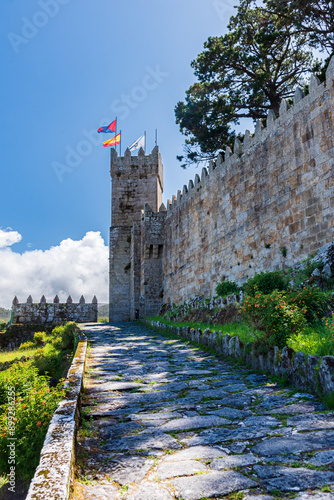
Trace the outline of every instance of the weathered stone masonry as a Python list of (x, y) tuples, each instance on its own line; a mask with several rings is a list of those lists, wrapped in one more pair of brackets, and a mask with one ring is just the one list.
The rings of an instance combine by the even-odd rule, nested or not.
[[(109, 313), (110, 320), (121, 321), (141, 315), (147, 315), (159, 308), (162, 285), (162, 257), (164, 238), (164, 221), (166, 210), (162, 205), (163, 179), (163, 171), (162, 162), (158, 147), (155, 147), (150, 155), (145, 156), (144, 150), (140, 149), (138, 156), (132, 157), (130, 151), (126, 151), (124, 157), (118, 157), (115, 151), (111, 149), (112, 205), (112, 222), (110, 230), (110, 290)], [(158, 212), (160, 206), (162, 212)]]
[[(304, 98), (300, 89), (296, 90), (293, 107), (289, 110), (284, 100), (281, 105), (279, 118), (275, 119), (273, 113), (269, 113), (265, 130), (258, 122), (253, 139), (246, 131), (243, 146), (236, 140), (233, 156), (228, 150), (224, 159), (220, 157), (206, 169), (202, 170), (201, 179), (197, 174), (194, 183), (190, 182), (167, 207), (166, 230), (166, 249), (164, 267), (164, 302), (182, 303), (197, 294), (213, 295), (216, 284), (224, 277), (242, 282), (256, 272), (289, 266), (305, 258), (325, 244), (333, 240), (334, 232), (334, 182), (333, 169), (334, 61), (333, 57), (327, 73), (327, 80), (322, 85), (313, 75), (310, 82), (310, 93)], [(286, 247), (287, 255), (283, 257), (282, 247)]]
[(79, 303), (73, 303), (72, 298), (69, 296), (66, 303), (60, 303), (57, 294), (52, 303), (47, 303), (44, 294), (39, 303), (33, 303), (33, 299), (30, 295), (25, 303), (19, 303), (17, 297), (14, 298), (12, 305), (12, 324), (60, 324), (69, 321), (73, 321), (81, 323), (97, 322), (98, 310), (98, 302), (96, 297), (93, 298), (92, 303), (86, 303), (84, 297), (81, 296)]
[(182, 303), (198, 294), (213, 295), (216, 284), (224, 278), (241, 282), (259, 271), (293, 265), (334, 239), (334, 177), (333, 173), (334, 143), (334, 58), (332, 58), (324, 83), (320, 84), (316, 77), (311, 77), (308, 96), (304, 97), (300, 88), (296, 90), (293, 106), (289, 109), (285, 101), (281, 102), (279, 118), (269, 111), (266, 129), (258, 121), (253, 138), (247, 130), (243, 144), (235, 142), (233, 154), (228, 148), (224, 159), (221, 155), (205, 169), (167, 204), (167, 213), (161, 204), (162, 184), (162, 164), (157, 146), (147, 157), (142, 150), (133, 158), (128, 150), (121, 159), (112, 150), (111, 173), (113, 184), (110, 253), (110, 320), (134, 318), (137, 310), (141, 316), (157, 313), (162, 302)]

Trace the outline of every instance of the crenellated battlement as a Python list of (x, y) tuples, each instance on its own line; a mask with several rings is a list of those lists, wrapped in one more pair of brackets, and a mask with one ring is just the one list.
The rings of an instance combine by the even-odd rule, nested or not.
[(52, 303), (47, 303), (45, 296), (42, 296), (39, 303), (34, 303), (30, 294), (25, 303), (19, 303), (18, 298), (15, 296), (12, 303), (12, 315), (11, 324), (60, 324), (69, 321), (73, 321), (82, 323), (91, 322), (97, 322), (98, 310), (98, 302), (95, 295), (91, 303), (86, 303), (84, 296), (82, 295), (78, 303), (74, 303), (70, 295), (65, 303), (60, 303), (58, 295), (55, 296)]
[(128, 177), (135, 176), (139, 173), (142, 175), (145, 173), (149, 175), (151, 174), (159, 176), (158, 177), (162, 191), (163, 189), (163, 170), (162, 159), (159, 151), (159, 147), (155, 146), (150, 154), (146, 155), (144, 149), (140, 148), (137, 155), (132, 155), (128, 147), (123, 156), (118, 156), (118, 155), (115, 149), (111, 149), (110, 154), (110, 174), (113, 179), (118, 178), (124, 175)]
[(208, 181), (207, 177), (218, 176), (227, 171), (240, 167), (247, 154), (252, 154), (252, 150), (266, 141), (271, 139), (276, 140), (281, 134), (283, 129), (303, 110), (305, 114), (311, 117), (315, 115), (315, 109), (323, 105), (324, 101), (330, 98), (330, 92), (333, 87), (334, 71), (334, 56), (333, 56), (328, 67), (326, 74), (326, 81), (322, 83), (316, 76), (312, 74), (309, 81), (309, 93), (305, 96), (302, 89), (298, 87), (296, 88), (293, 100), (293, 104), (290, 108), (285, 98), (281, 101), (278, 118), (272, 110), (268, 111), (266, 122), (266, 126), (264, 126), (261, 120), (257, 120), (253, 134), (248, 130), (245, 131), (244, 138), (242, 144), (237, 138), (234, 143), (233, 152), (230, 147), (226, 148), (225, 155), (219, 154), (214, 162), (210, 160), (208, 168), (202, 168), (201, 177), (196, 173), (194, 181), (190, 180), (188, 186), (184, 186), (182, 192), (178, 191), (177, 196), (173, 195), (171, 200), (167, 200), (167, 210), (168, 214), (179, 208), (182, 203), (198, 193), (202, 186)]

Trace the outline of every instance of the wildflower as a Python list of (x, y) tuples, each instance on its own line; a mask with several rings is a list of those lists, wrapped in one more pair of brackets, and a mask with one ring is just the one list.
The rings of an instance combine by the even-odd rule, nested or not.
[(39, 421), (37, 424), (38, 427), (41, 426), (41, 422)]

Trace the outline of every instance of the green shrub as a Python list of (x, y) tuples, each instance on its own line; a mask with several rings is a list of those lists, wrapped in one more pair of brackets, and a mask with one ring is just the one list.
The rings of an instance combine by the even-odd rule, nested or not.
[(37, 368), (40, 375), (46, 375), (50, 376), (52, 385), (56, 383), (62, 375), (63, 367), (63, 353), (59, 350), (55, 348), (52, 344), (48, 344), (42, 349), (38, 349), (32, 361), (35, 367)]
[(77, 342), (76, 328), (76, 324), (72, 322), (67, 322), (66, 324), (61, 326), (55, 327), (52, 331), (52, 336), (58, 339), (61, 339), (62, 349), (66, 350), (73, 349)]
[(34, 383), (36, 373), (36, 369), (31, 370), (31, 363), (25, 362), (27, 363), (22, 363), (14, 364), (7, 370), (0, 372), (0, 412), (2, 407), (7, 401), (7, 396), (8, 386), (15, 385), (16, 391), (16, 396), (23, 396), (28, 393), (30, 388)]
[(19, 350), (24, 350), (29, 349), (37, 347), (36, 346), (35, 342), (31, 341), (27, 341), (27, 342), (21, 344), (19, 348)]
[(43, 346), (46, 344), (47, 340), (47, 336), (46, 332), (36, 332), (34, 335), (34, 342), (36, 346)]
[[(49, 423), (59, 402), (64, 396), (63, 383), (54, 388), (49, 388), (49, 377), (38, 376), (37, 369), (29, 363), (20, 363), (7, 370), (5, 377), (0, 377), (0, 387), (6, 377), (6, 401), (8, 387), (15, 387), (15, 452), (17, 476), (22, 479), (30, 479), (33, 475), (39, 460), (39, 453), (42, 447)], [(8, 439), (11, 435), (7, 417), (8, 405), (7, 401), (1, 408), (0, 421), (0, 474), (8, 474), (8, 458), (9, 454)]]
[(237, 294), (240, 292), (241, 288), (235, 282), (226, 280), (222, 282), (217, 285), (215, 291), (217, 295), (221, 297), (225, 297), (230, 295)]
[(261, 343), (265, 343), (271, 346), (283, 347), (286, 343), (286, 339), (295, 333), (299, 333), (303, 331), (306, 325), (306, 321), (303, 312), (295, 305), (289, 303), (289, 300), (285, 292), (274, 291), (267, 295), (259, 293), (254, 296), (246, 296), (243, 301), (241, 306), (244, 317), (249, 323), (259, 330), (264, 331), (266, 335), (261, 338)]
[(248, 279), (244, 287), (244, 291), (246, 295), (253, 296), (259, 292), (265, 294), (269, 294), (275, 290), (282, 291), (287, 290), (289, 286), (287, 277), (280, 271), (275, 271), (271, 272), (263, 272), (255, 274), (252, 278)]
[(306, 320), (309, 324), (313, 324), (318, 322), (326, 313), (328, 309), (329, 299), (326, 294), (316, 287), (309, 286), (299, 291), (294, 291), (290, 293), (289, 298), (289, 302), (298, 306), (304, 312)]
[(293, 273), (293, 278), (294, 286), (297, 288), (305, 281), (310, 278), (314, 270), (317, 269), (322, 270), (323, 268), (323, 264), (321, 260), (317, 261), (312, 261), (309, 259), (310, 260), (304, 261), (302, 266), (297, 272)]

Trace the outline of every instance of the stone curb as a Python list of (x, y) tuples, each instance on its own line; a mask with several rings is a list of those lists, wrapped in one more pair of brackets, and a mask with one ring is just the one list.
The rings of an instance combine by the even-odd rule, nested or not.
[(217, 332), (206, 329), (204, 332), (200, 329), (195, 329), (188, 327), (176, 327), (157, 321), (147, 321), (150, 326), (164, 331), (169, 330), (179, 336), (209, 347), (217, 351), (218, 354), (231, 357), (244, 362), (255, 370), (267, 372), (279, 377), (287, 377), (289, 382), (299, 388), (309, 391), (311, 391), (319, 396), (334, 394), (334, 356), (320, 356), (306, 355), (300, 352), (296, 353), (292, 348), (285, 347), (280, 351), (278, 347), (275, 347), (266, 354), (257, 355), (254, 351), (254, 347), (253, 343), (247, 343), (245, 346), (238, 336), (223, 335), (223, 332)]
[(80, 394), (82, 389), (87, 347), (87, 337), (79, 330), (79, 341), (65, 384), (67, 391), (65, 398), (60, 402), (52, 417), (40, 456), (40, 461), (30, 485), (26, 500), (67, 500), (69, 497), (73, 466), (75, 458), (75, 439), (79, 413), (79, 402)]

